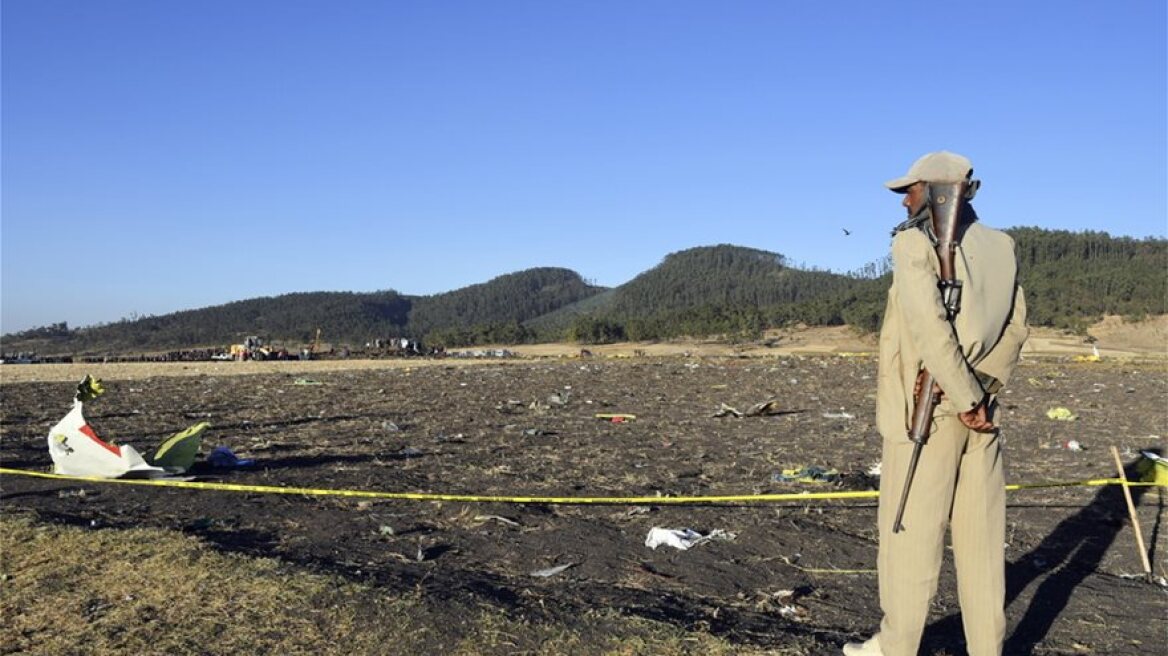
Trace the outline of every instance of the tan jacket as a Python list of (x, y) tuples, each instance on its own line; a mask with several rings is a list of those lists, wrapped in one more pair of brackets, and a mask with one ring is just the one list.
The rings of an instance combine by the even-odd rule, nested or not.
[(1025, 299), (1018, 281), (1014, 242), (1009, 235), (974, 222), (967, 229), (956, 252), (955, 271), (963, 285), (960, 310), (953, 324), (948, 323), (937, 285), (940, 265), (936, 250), (925, 233), (918, 229), (899, 231), (892, 241), (893, 282), (889, 291), (880, 339), (877, 399), (877, 427), (885, 439), (906, 439), (912, 412), (912, 390), (918, 372), (923, 366), (933, 374), (946, 396), (934, 416), (966, 411), (976, 406), (986, 393), (976, 373), (980, 372), (1005, 384), (1012, 374), (1027, 333)]

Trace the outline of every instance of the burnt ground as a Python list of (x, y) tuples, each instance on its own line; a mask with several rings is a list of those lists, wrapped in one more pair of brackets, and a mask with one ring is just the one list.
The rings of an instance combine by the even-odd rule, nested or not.
[[(200, 479), (259, 485), (455, 494), (596, 497), (714, 495), (870, 489), (878, 482), (865, 472), (879, 459), (880, 441), (873, 425), (876, 363), (868, 358), (794, 356), (774, 359), (580, 359), (466, 367), (436, 366), (311, 374), (316, 385), (297, 384), (298, 374), (105, 379), (107, 394), (86, 407), (86, 416), (99, 435), (149, 454), (163, 437), (198, 421), (211, 422), (202, 453), (222, 444), (257, 463), (249, 470), (204, 472)], [(417, 591), (449, 608), (454, 623), (465, 609), (487, 604), (535, 621), (571, 624), (592, 609), (605, 608), (709, 632), (748, 647), (797, 647), (809, 654), (835, 654), (843, 642), (868, 635), (878, 624), (874, 499), (705, 506), (516, 504), (381, 500), (137, 487), (3, 476), (3, 507), (33, 510), (42, 520), (107, 529), (146, 525), (194, 534), (223, 550), (272, 557), (316, 571), (333, 572), (392, 591)], [(1008, 646), (1009, 654), (1146, 654), (1163, 648), (1166, 630), (1164, 589), (1135, 577), (1143, 571), (1120, 487), (1072, 487), (1012, 492), (1008, 499)], [(1131, 464), (1140, 449), (1160, 448), (1167, 429), (1168, 380), (1163, 365), (1027, 361), (1002, 401), (1009, 483), (1114, 478), (1113, 444)], [(2, 386), (0, 460), (4, 467), (45, 471), (51, 466), (44, 440), (50, 428), (69, 408), (73, 383), (8, 383)], [(945, 565), (923, 653), (964, 654), (952, 562)], [(1156, 575), (1165, 575), (1165, 489), (1137, 488), (1133, 491)], [(651, 527), (729, 531), (734, 539), (710, 541), (686, 551), (643, 545)], [(774, 473), (805, 464), (836, 468), (841, 480), (822, 485), (775, 482)], [(723, 402), (742, 410), (774, 397), (779, 414), (742, 418), (712, 416)], [(1075, 422), (1051, 421), (1045, 412), (1060, 405), (1079, 415)], [(622, 424), (599, 420), (597, 413), (632, 413), (637, 419)], [(573, 566), (546, 579), (530, 573), (566, 563)], [(1072, 438), (1087, 448), (1081, 452), (1060, 447)]]

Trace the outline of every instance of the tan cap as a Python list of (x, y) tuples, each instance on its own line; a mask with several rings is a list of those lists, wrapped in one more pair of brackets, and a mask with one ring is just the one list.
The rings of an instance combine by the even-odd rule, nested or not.
[(955, 182), (967, 179), (972, 171), (972, 165), (969, 159), (957, 154), (944, 151), (939, 151), (925, 155), (914, 162), (905, 176), (884, 183), (887, 188), (898, 193), (904, 193), (908, 187), (920, 181), (931, 182)]

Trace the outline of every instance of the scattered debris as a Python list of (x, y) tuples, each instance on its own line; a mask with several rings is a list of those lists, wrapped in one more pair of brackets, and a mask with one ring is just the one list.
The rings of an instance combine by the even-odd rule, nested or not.
[(477, 515), (472, 519), (477, 522), (495, 521), (509, 526), (518, 527), (522, 526), (518, 522), (498, 515)]
[[(831, 567), (827, 568), (806, 567), (798, 564), (802, 557), (802, 553), (796, 553), (792, 557), (780, 556), (781, 560), (788, 565), (804, 572), (816, 574), (850, 575), (867, 574), (877, 574), (877, 569), (844, 569)], [(800, 592), (797, 589), (796, 593)]]
[(809, 616), (809, 611), (803, 606), (795, 602), (801, 595), (799, 590), (781, 590), (772, 594), (772, 599), (779, 604), (778, 611), (781, 616), (787, 619), (800, 622), (806, 621)]
[(312, 379), (304, 378), (298, 378), (293, 381), (293, 385), (302, 386), (312, 386), (323, 385), (323, 383)]
[(227, 446), (217, 446), (207, 456), (207, 461), (212, 467), (222, 469), (230, 469), (250, 467), (256, 462), (251, 459), (239, 459)]
[(777, 399), (772, 399), (754, 405), (745, 412), (745, 416), (749, 417), (758, 416), (763, 416), (777, 414), (780, 412)]
[(882, 461), (877, 461), (870, 466), (866, 472), (870, 476), (877, 476), (877, 477), (882, 475)]
[(1086, 450), (1086, 447), (1076, 440), (1070, 440), (1063, 442), (1060, 446), (1065, 449), (1071, 451), (1082, 451)]
[(852, 419), (856, 417), (853, 414), (845, 412), (841, 412), (837, 413), (823, 413), (822, 417), (829, 419)]
[(577, 563), (571, 562), (565, 564), (535, 571), (530, 572), (530, 576), (544, 578), (552, 577), (576, 565)]
[(732, 415), (739, 418), (743, 417), (764, 416), (778, 414), (781, 412), (778, 407), (778, 399), (772, 399), (767, 401), (756, 403), (744, 412), (737, 409), (722, 402), (719, 409), (711, 416), (716, 417), (721, 417)]
[(507, 400), (506, 402), (495, 406), (496, 410), (504, 414), (518, 414), (523, 412), (525, 406), (521, 401), (515, 400)]
[(595, 418), (613, 423), (623, 423), (632, 421), (636, 419), (636, 415), (630, 414), (612, 414), (600, 413), (595, 415)]
[(716, 418), (732, 415), (736, 417), (742, 417), (743, 413), (724, 403), (721, 403), (719, 409), (713, 414), (711, 416)]
[(1051, 420), (1068, 421), (1075, 421), (1078, 417), (1067, 408), (1063, 407), (1056, 407), (1048, 410), (1046, 414)]
[(772, 480), (776, 482), (790, 482), (821, 483), (834, 482), (838, 480), (839, 476), (839, 472), (833, 468), (829, 469), (813, 465), (790, 469), (786, 469), (776, 473), (772, 476)]
[(1142, 457), (1136, 464), (1136, 470), (1140, 476), (1140, 480), (1144, 482), (1152, 482), (1162, 486), (1168, 486), (1168, 459), (1165, 458), (1151, 451), (1140, 451)]
[(687, 550), (692, 547), (715, 539), (732, 540), (736, 538), (736, 534), (719, 529), (715, 529), (705, 536), (692, 529), (668, 529), (654, 526), (649, 532), (644, 545), (655, 550), (660, 545), (673, 547), (680, 550)]

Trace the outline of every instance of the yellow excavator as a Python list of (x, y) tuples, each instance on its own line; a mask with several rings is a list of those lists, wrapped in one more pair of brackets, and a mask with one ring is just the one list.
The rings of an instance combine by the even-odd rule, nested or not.
[(234, 344), (230, 346), (230, 354), (233, 360), (241, 361), (244, 360), (254, 360), (261, 361), (278, 357), (279, 352), (269, 345), (265, 343), (264, 339), (257, 336), (246, 336), (242, 344)]

